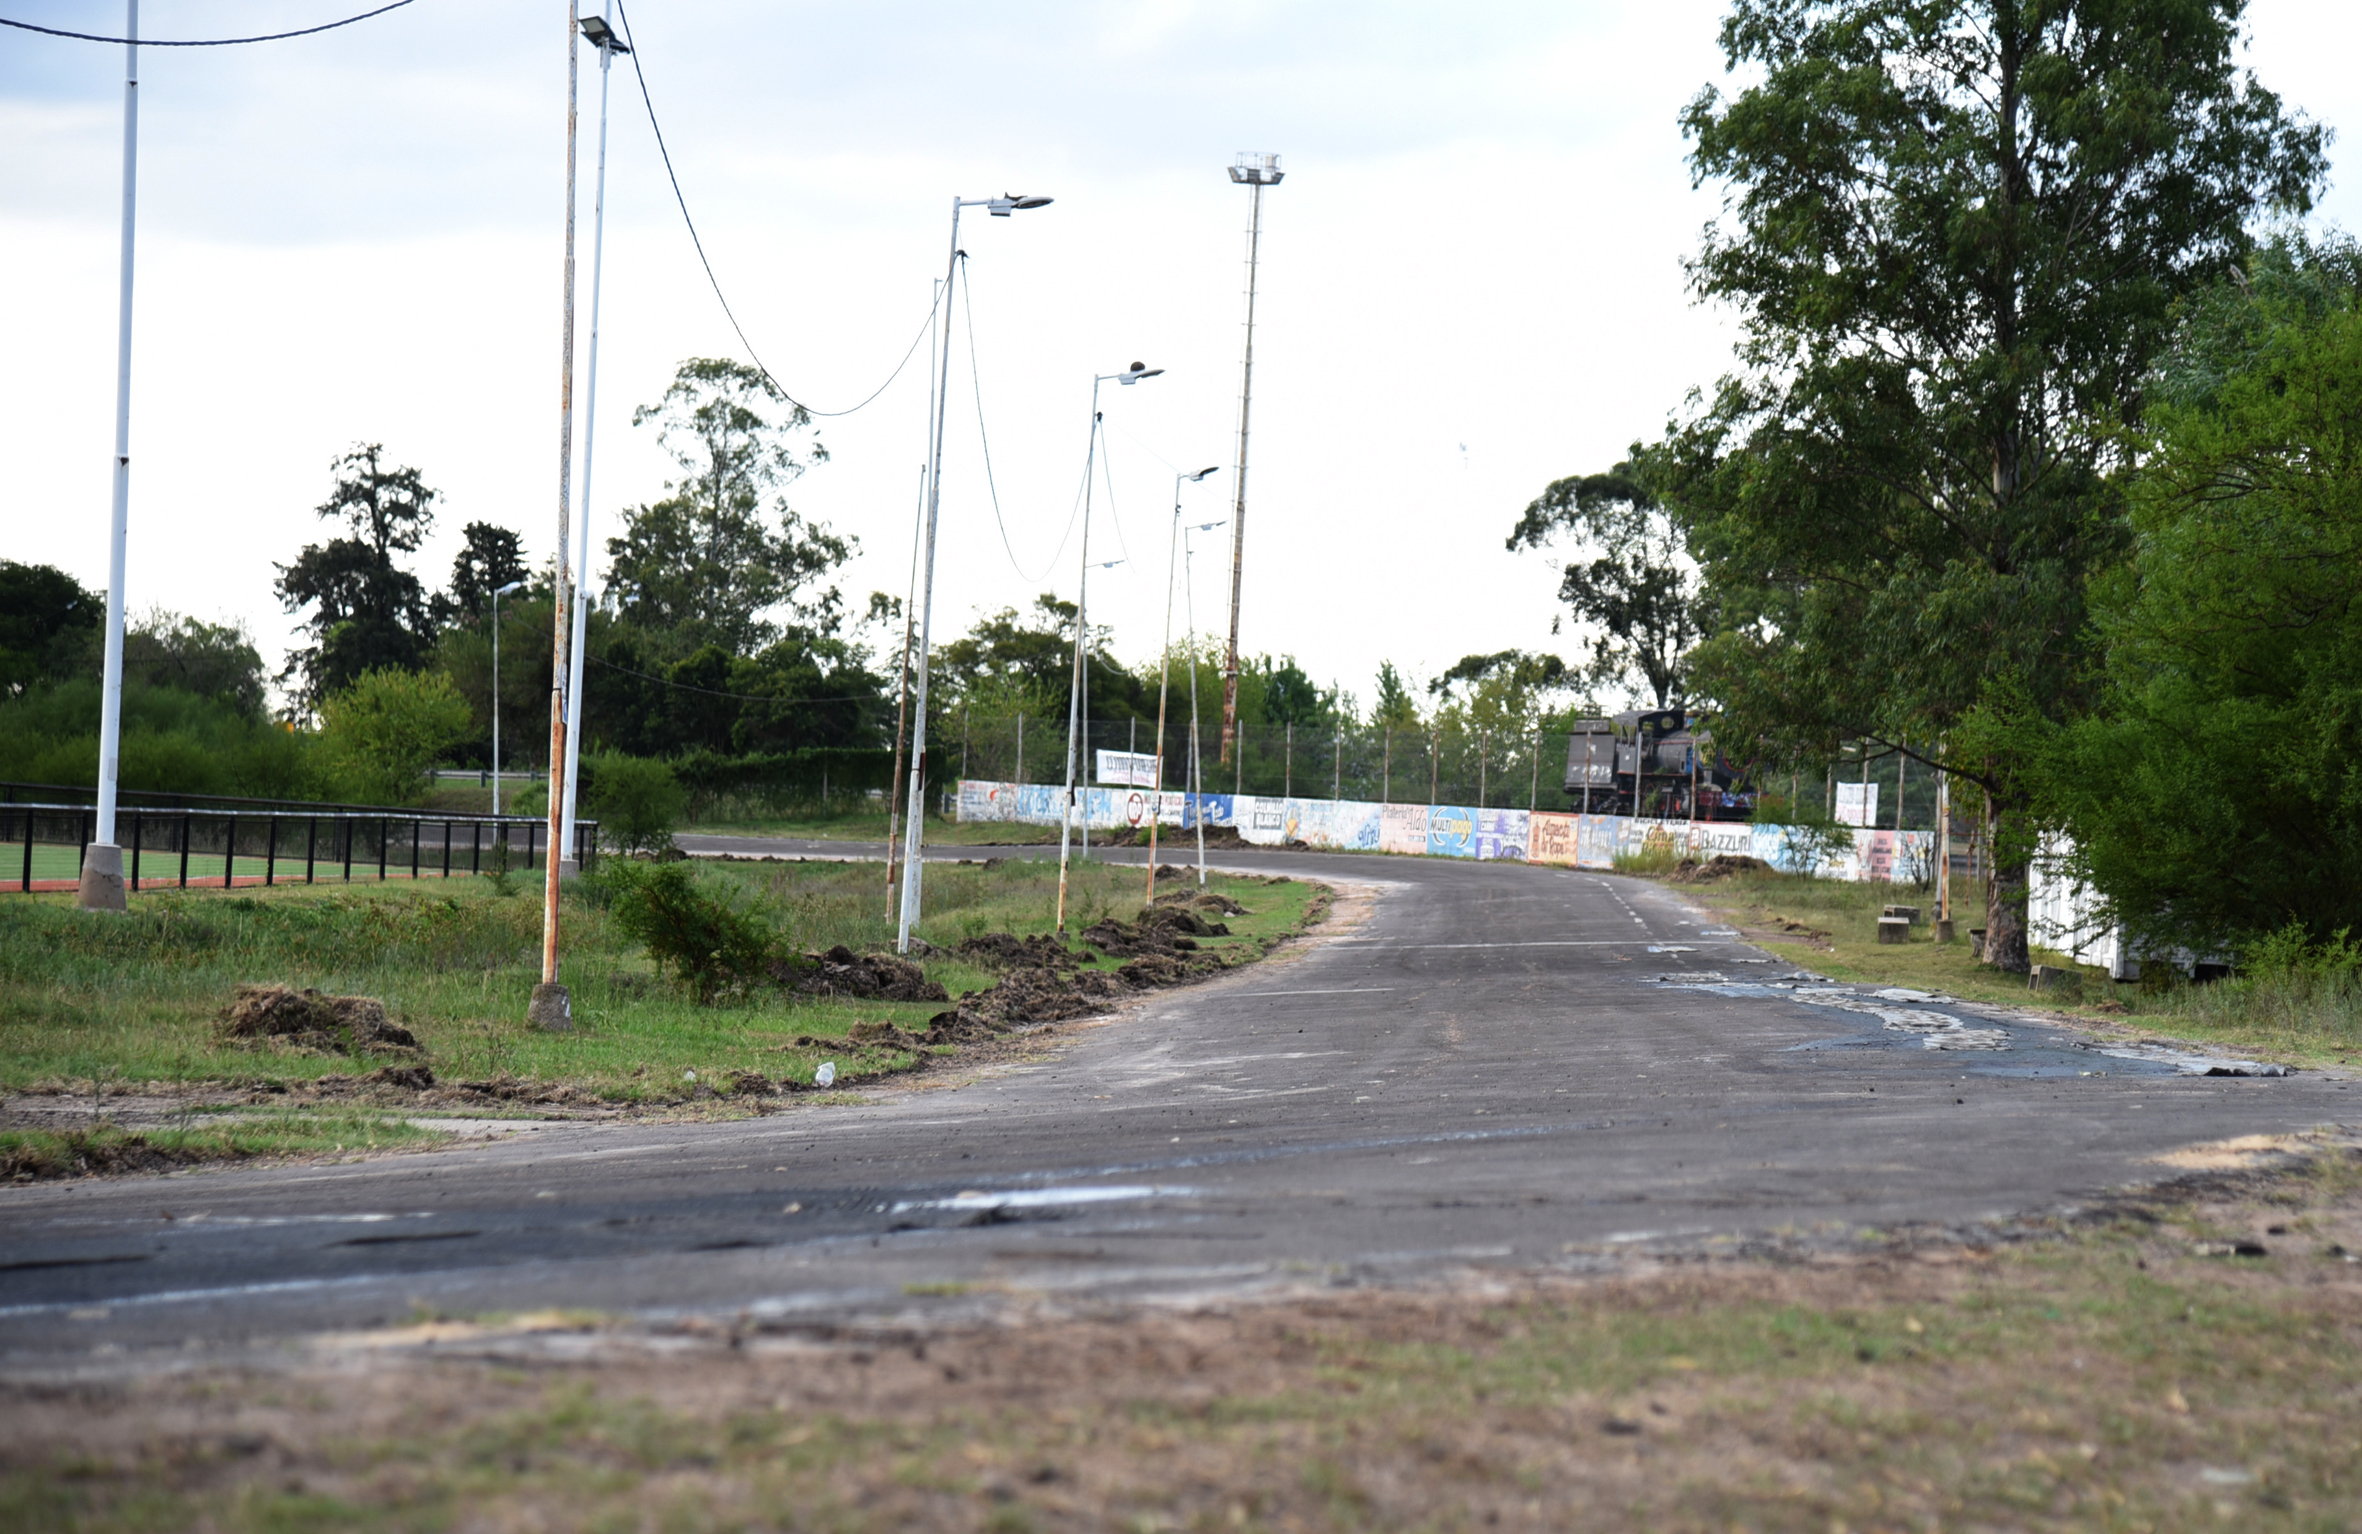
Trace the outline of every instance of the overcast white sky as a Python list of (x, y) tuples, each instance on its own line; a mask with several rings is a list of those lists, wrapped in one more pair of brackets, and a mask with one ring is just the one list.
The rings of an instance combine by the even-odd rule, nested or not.
[[(1236, 150), (1280, 151), (1287, 181), (1266, 195), (1243, 640), (1368, 697), (1381, 658), (1428, 677), (1468, 652), (1553, 647), (1554, 573), (1501, 545), (1520, 510), (1553, 477), (1605, 467), (1727, 364), (1727, 321), (1686, 301), (1679, 264), (1717, 201), (1689, 187), (1677, 111), (1720, 73), (1717, 0), (1539, 3), (822, 5), (644, 1), (631, 18), (677, 168), (727, 292), (770, 369), (818, 408), (853, 404), (889, 374), (925, 315), (953, 195), (1048, 193), (1056, 205), (1003, 221), (967, 216), (982, 400), (1013, 560), (987, 501), (963, 333), (955, 350), (937, 632), (1076, 581), (1071, 525), (1093, 376), (1142, 359), (1166, 376), (1107, 396), (1116, 514), (1096, 523), (1093, 604), (1133, 659), (1156, 647), (1173, 468), (1225, 467), (1189, 497), (1193, 521), (1227, 516), (1237, 415), (1247, 195), (1224, 174)], [(339, 452), (375, 440), (445, 494), (420, 573), (441, 586), (465, 521), (517, 527), (538, 560), (556, 539), (565, 60), (561, 3), (426, 1), (344, 31), (256, 48), (143, 50), (129, 604), (245, 620), (275, 662), (292, 632), (272, 593), (273, 564), (327, 533), (313, 515)], [(0, 555), (58, 565), (103, 590), (113, 402), (122, 50), (3, 30), (0, 49)], [(629, 420), (688, 355), (736, 352), (674, 207), (627, 65), (614, 76), (594, 539), (661, 487), (671, 465)], [(915, 363), (872, 407), (821, 430), (834, 458), (795, 487), (798, 509), (860, 539), (846, 594), (904, 588), (925, 426), (926, 368)], [(2362, 119), (2353, 73), (2362, 8), (2320, 0), (2260, 0), (2251, 9), (2253, 66), (2292, 103), (2349, 135)], [(230, 36), (332, 20), (364, 0), (148, 0), (141, 26), (150, 37)], [(0, 15), (99, 33), (121, 27), (122, 4), (0, 0)], [(597, 70), (584, 52), (582, 292), (586, 307)], [(1199, 558), (1201, 628), (1220, 623), (1222, 547)], [(2323, 216), (2355, 228), (2354, 194), (2337, 184)]]

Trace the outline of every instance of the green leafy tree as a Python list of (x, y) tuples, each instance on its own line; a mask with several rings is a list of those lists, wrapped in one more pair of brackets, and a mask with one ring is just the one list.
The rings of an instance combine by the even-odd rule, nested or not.
[[(442, 624), (481, 624), (490, 621), (491, 594), (500, 587), (531, 577), (523, 557), (521, 535), (510, 529), (477, 520), (464, 526), (462, 551), (455, 557), (449, 589), (435, 597), (435, 614)], [(514, 596), (529, 596), (529, 589), (522, 589)], [(547, 597), (549, 583), (545, 578), (543, 595)]]
[(322, 702), (320, 761), (333, 792), (361, 803), (396, 805), (415, 803), (430, 785), (432, 769), (452, 747), (470, 735), (471, 719), (468, 703), (446, 673), (381, 669), (368, 672)]
[(1464, 730), (1504, 738), (1520, 738), (1541, 730), (1563, 727), (1564, 700), (1578, 682), (1559, 656), (1512, 650), (1463, 657), (1428, 686), (1431, 694), (1439, 700), (1438, 720)]
[(1371, 721), (1373, 725), (1399, 729), (1416, 727), (1420, 721), (1419, 707), (1411, 688), (1391, 661), (1382, 661), (1376, 678), (1375, 701)]
[(1775, 761), (1828, 753), (1842, 736), (1904, 746), (1985, 792), (1995, 867), (1987, 907), (1988, 955), (2008, 970), (2027, 966), (2024, 908), (2034, 791), (2024, 730), (2075, 718), (2091, 702), (2086, 592), (2126, 555), (2115, 428), (2140, 418), (2149, 367), (2170, 332), (2174, 300), (2228, 274), (2251, 248), (2250, 224), (2269, 208), (2304, 209), (2323, 174), (2323, 136), (2234, 66), (2243, 0), (1736, 0), (1720, 32), (1729, 66), (1761, 76), (1731, 100), (1705, 91), (1685, 112), (1695, 178), (1726, 187), (1726, 211), (1689, 266), (1695, 293), (1735, 308), (1743, 331), (1738, 370), (1646, 457), (1643, 477), (1684, 523), (1716, 604), (1716, 631), (1694, 655), (1690, 690), (1714, 701), (1718, 735)]
[(381, 444), (362, 444), (333, 463), (336, 479), (330, 496), (316, 511), (323, 520), (344, 522), (347, 534), (320, 545), (307, 545), (292, 563), (280, 566), (275, 589), (288, 613), (310, 610), (300, 626), (313, 642), (291, 653), (278, 680), (292, 686), (298, 711), (312, 712), (327, 694), (344, 689), (372, 669), (413, 669), (424, 661), (433, 641), (433, 622), (424, 589), (415, 575), (396, 564), (396, 556), (416, 552), (431, 527), (436, 496), (415, 468), (387, 468)]
[(101, 632), (105, 609), (105, 594), (89, 591), (64, 571), (48, 565), (30, 565), (0, 558), (0, 697), (13, 696), (44, 679), (70, 672), (86, 637)]
[(855, 544), (801, 518), (786, 501), (784, 489), (828, 453), (817, 441), (799, 458), (792, 439), (810, 428), (810, 418), (757, 370), (728, 359), (694, 358), (682, 363), (661, 401), (635, 411), (634, 424), (656, 423), (660, 442), (682, 471), (663, 500), (625, 512), (623, 533), (606, 544), (612, 563), (608, 592), (621, 619), (654, 639), (674, 661), (711, 644), (732, 655), (752, 655), (780, 637), (783, 617), (816, 633), (834, 633), (841, 622), (841, 593), (818, 584), (850, 557)]
[(1688, 557), (1683, 532), (1630, 463), (1620, 463), (1607, 473), (1564, 478), (1552, 483), (1527, 508), (1506, 543), (1509, 551), (1544, 548), (1562, 534), (1575, 539), (1575, 552), (1561, 567), (1560, 597), (1578, 624), (1594, 627), (1593, 654), (1581, 680), (1594, 685), (1622, 686), (1637, 676), (1661, 710), (1680, 701), (1688, 653), (1708, 629), (1707, 602), (1695, 562)]
[[(265, 665), (249, 631), (242, 622), (215, 624), (158, 608), (126, 626), (123, 669), (127, 685), (138, 682), (151, 687), (177, 689), (226, 706), (240, 717), (260, 721), (266, 713)], [(95, 674), (103, 664), (103, 649), (94, 642), (86, 669)]]
[(2107, 658), (2099, 710), (2061, 731), (2051, 762), (2051, 799), (2079, 849), (2084, 872), (2136, 935), (2204, 951), (2255, 945), (2276, 932), (2321, 945), (2362, 928), (2362, 884), (2352, 872), (2362, 832), (2362, 517), (2362, 250), (2342, 239), (2317, 252), (2290, 241), (2258, 254), (2252, 275), (2199, 296), (2188, 308), (2180, 342), (2159, 371), (2130, 513), (2137, 536), (2132, 564), (2099, 582), (2093, 605)]

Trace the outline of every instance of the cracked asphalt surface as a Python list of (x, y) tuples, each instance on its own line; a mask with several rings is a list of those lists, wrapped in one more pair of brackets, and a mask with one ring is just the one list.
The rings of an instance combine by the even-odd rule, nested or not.
[[(547, 1125), (507, 1141), (356, 1162), (0, 1188), (0, 1365), (41, 1368), (96, 1351), (238, 1345), (440, 1314), (583, 1308), (661, 1318), (710, 1313), (786, 1325), (979, 1305), (1005, 1295), (1083, 1304), (1573, 1263), (1650, 1244), (1966, 1224), (2064, 1208), (2163, 1173), (2151, 1158), (2189, 1143), (2355, 1119), (2348, 1082), (2311, 1073), (2284, 1079), (2196, 1077), (2083, 1049), (2074, 1033), (1912, 998), (1847, 1005), (1795, 969), (1797, 953), (1751, 948), (1723, 934), (1671, 889), (1584, 871), (1421, 859), (1225, 851), (1222, 867), (1330, 880), (1352, 895), (1322, 935), (1212, 983), (1150, 996), (1109, 1021), (1060, 1029), (1029, 1064), (935, 1074), (853, 1106), (816, 1106), (732, 1124)], [(848, 845), (688, 838), (691, 849), (857, 856)], [(1056, 855), (1053, 848), (957, 848), (942, 858)]]

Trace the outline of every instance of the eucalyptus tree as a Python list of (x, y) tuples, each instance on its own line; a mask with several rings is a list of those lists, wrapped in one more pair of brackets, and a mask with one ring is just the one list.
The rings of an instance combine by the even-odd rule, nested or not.
[(2084, 711), (2094, 669), (2085, 595), (2093, 578), (2127, 558), (2124, 427), (2136, 423), (2178, 300), (2235, 270), (2265, 214), (2306, 209), (2324, 174), (2324, 135), (2235, 65), (2244, 0), (1736, 0), (1720, 31), (1727, 64), (1758, 78), (1731, 98), (1705, 90), (1684, 113), (1695, 180), (1724, 188), (1724, 209), (1688, 266), (1695, 294), (1734, 307), (1743, 333), (1735, 371), (1648, 452), (1648, 479), (1683, 521), (1717, 611), (1716, 631), (1692, 654), (1692, 689), (1713, 703), (1724, 739), (1752, 738), (1767, 756), (1824, 754), (1843, 736), (1891, 743), (1983, 790), (1993, 862), (1987, 958), (2007, 969), (2027, 967), (2024, 903), (2035, 789), (2023, 741)]

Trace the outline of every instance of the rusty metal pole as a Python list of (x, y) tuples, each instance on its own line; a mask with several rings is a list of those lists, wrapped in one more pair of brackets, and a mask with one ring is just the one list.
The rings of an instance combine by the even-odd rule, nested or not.
[(1251, 202), (1246, 327), (1234, 497), (1229, 634), (1225, 665), (1220, 762), (1231, 763), (1236, 746), (1239, 639), (1253, 358), (1253, 334), (1259, 254), (1260, 206), (1264, 186), (1277, 186), (1283, 178), (1277, 153), (1240, 153), (1228, 173), (1233, 183), (1249, 185)]
[[(905, 606), (905, 635), (898, 675), (898, 714), (893, 769), (885, 795), (889, 811), (885, 881), (889, 902), (888, 919), (896, 914), (895, 891), (899, 844), (899, 803), (896, 792), (901, 780), (909, 716), (911, 651), (915, 635), (918, 550), (921, 528), (914, 524), (914, 542), (909, 594)], [(926, 469), (921, 465), (918, 517), (923, 523), (925, 505)], [(930, 396), (930, 421), (932, 417), (932, 400)]]
[(558, 980), (559, 917), (564, 828), (571, 585), (570, 536), (572, 434), (573, 416), (578, 52), (580, 32), (578, 0), (570, 0), (567, 7), (568, 77), (561, 401), (561, 453), (553, 621), (553, 664), (550, 718), (548, 815), (551, 849), (545, 863), (542, 975), (528, 1007), (528, 1023), (556, 1031), (572, 1029), (569, 992)]

